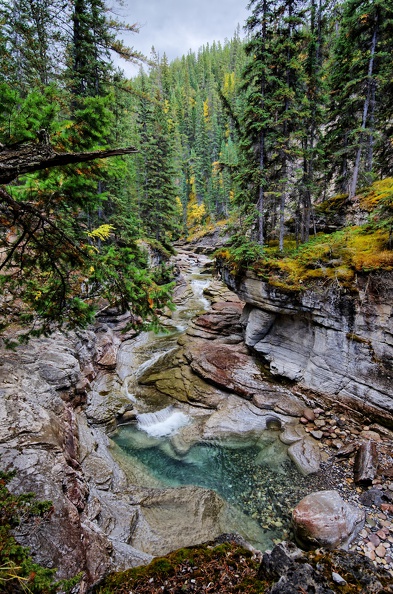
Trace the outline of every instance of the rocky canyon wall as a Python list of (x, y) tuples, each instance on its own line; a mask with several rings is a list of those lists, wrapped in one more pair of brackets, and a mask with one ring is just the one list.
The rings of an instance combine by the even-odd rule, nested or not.
[(223, 268), (221, 274), (228, 287), (235, 291), (246, 304), (242, 317), (246, 344), (267, 361), (274, 376), (287, 378), (306, 388), (355, 408), (388, 424), (393, 425), (393, 272), (358, 278), (356, 293), (344, 292), (340, 286), (321, 286), (298, 293), (288, 293), (273, 287), (256, 277), (254, 273), (248, 272), (240, 279), (233, 277), (227, 269)]

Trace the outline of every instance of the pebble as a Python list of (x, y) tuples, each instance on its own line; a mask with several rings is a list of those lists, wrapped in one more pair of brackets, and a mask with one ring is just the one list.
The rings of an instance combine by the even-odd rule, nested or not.
[(314, 425), (319, 428), (324, 427), (326, 425), (326, 421), (322, 419), (317, 419), (314, 421)]
[(372, 551), (367, 551), (364, 553), (366, 557), (370, 559), (371, 561), (375, 561), (376, 557), (375, 552), (371, 550)]
[(376, 548), (380, 543), (380, 539), (377, 535), (376, 533), (369, 535), (369, 540)]
[(314, 438), (318, 440), (322, 439), (323, 436), (323, 432), (321, 431), (311, 431), (310, 433)]
[(384, 558), (386, 554), (386, 550), (384, 546), (381, 543), (375, 550), (375, 552), (379, 557)]
[(381, 441), (381, 438), (379, 434), (373, 431), (365, 430), (364, 430), (360, 433), (360, 437), (364, 438), (365, 439), (377, 441)]
[(364, 538), (368, 537), (368, 533), (366, 529), (362, 529), (360, 533), (360, 535), (363, 539)]
[(376, 547), (375, 546), (371, 541), (367, 541), (365, 545), (365, 549), (370, 551), (374, 551)]
[(303, 410), (302, 418), (303, 418), (307, 421), (314, 421), (315, 419), (315, 414), (313, 410), (308, 408), (307, 408)]
[(324, 413), (324, 409), (320, 408), (317, 408), (313, 409), (313, 411), (315, 415), (319, 415)]
[(386, 539), (386, 535), (385, 531), (381, 530), (378, 530), (376, 533), (376, 534), (380, 539), (384, 540)]
[(332, 578), (333, 582), (339, 585), (344, 585), (347, 583), (345, 579), (339, 574), (335, 572), (332, 572)]

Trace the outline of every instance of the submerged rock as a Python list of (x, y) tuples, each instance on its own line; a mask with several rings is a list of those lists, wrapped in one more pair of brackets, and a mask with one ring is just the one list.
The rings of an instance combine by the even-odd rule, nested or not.
[(346, 548), (364, 526), (365, 516), (364, 512), (359, 508), (345, 502), (336, 490), (330, 491), (320, 491), (307, 496), (301, 500), (292, 513), (292, 517), (296, 540), (307, 549), (317, 548), (322, 546), (330, 549), (337, 548)]
[(210, 540), (222, 533), (225, 528), (224, 502), (215, 492), (201, 488), (191, 486), (174, 489), (144, 490), (138, 494), (137, 489), (132, 497), (133, 504), (138, 506), (138, 520), (132, 533), (130, 544), (137, 549), (154, 556), (165, 554), (174, 549)]

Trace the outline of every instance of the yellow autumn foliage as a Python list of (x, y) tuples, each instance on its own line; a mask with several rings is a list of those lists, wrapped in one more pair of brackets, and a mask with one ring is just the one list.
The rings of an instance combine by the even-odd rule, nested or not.
[(209, 119), (209, 106), (208, 99), (206, 99), (203, 103), (203, 110), (205, 122), (208, 123)]
[(190, 228), (194, 227), (194, 226), (202, 223), (202, 221), (206, 214), (206, 208), (203, 203), (198, 205), (196, 201), (188, 205), (187, 212), (187, 226)]
[(110, 234), (115, 230), (114, 226), (110, 224), (103, 224), (97, 228), (92, 231), (86, 233), (91, 239), (98, 239), (103, 241), (109, 238)]

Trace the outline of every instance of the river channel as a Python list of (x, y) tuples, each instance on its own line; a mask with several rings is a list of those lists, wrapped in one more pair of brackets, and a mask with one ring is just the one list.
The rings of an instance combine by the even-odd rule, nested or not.
[[(119, 427), (113, 437), (117, 458), (129, 468), (135, 467), (139, 487), (163, 489), (192, 485), (215, 491), (222, 499), (226, 508), (226, 521), (225, 532), (237, 532), (248, 542), (260, 550), (270, 549), (277, 541), (290, 537), (290, 511), (302, 497), (316, 489), (316, 478), (302, 477), (287, 454), (288, 447), (279, 438), (280, 426), (265, 416), (249, 427), (243, 426), (241, 417), (237, 430), (205, 431), (217, 407), (198, 402), (192, 403), (171, 398), (151, 385), (144, 385), (140, 380), (152, 369), (159, 370), (161, 361), (167, 360), (178, 348), (178, 341), (186, 332), (192, 319), (210, 309), (211, 303), (204, 293), (213, 281), (212, 275), (201, 273), (201, 266), (207, 263), (206, 257), (197, 257), (191, 254), (182, 269), (183, 288), (178, 295), (178, 305), (172, 316), (165, 319), (165, 332), (158, 334), (146, 331), (137, 338), (132, 350), (133, 372), (123, 377), (127, 395), (134, 406), (135, 420)], [(235, 407), (250, 406), (237, 396), (228, 393), (227, 397)]]

